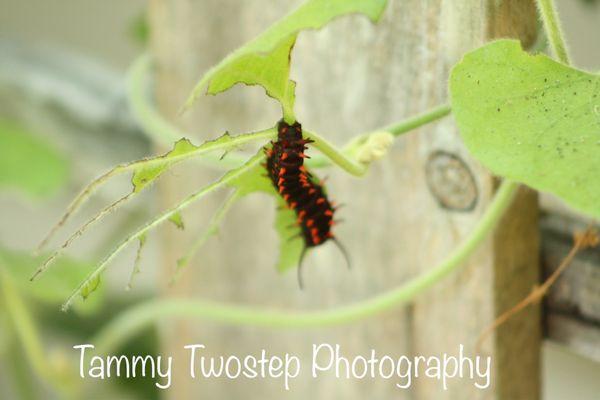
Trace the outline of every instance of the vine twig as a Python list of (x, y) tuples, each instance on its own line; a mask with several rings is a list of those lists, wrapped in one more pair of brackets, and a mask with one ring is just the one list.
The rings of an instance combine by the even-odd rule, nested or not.
[(488, 326), (480, 335), (476, 343), (476, 348), (480, 348), (482, 343), (499, 327), (530, 305), (538, 303), (547, 293), (550, 288), (556, 281), (561, 274), (565, 271), (579, 251), (588, 248), (597, 246), (600, 242), (600, 238), (594, 228), (590, 226), (582, 233), (576, 233), (574, 236), (574, 242), (573, 246), (567, 255), (562, 261), (558, 267), (546, 280), (542, 285), (534, 287), (530, 294), (513, 307), (503, 313), (495, 319), (493, 323)]
[(538, 0), (537, 3), (541, 18), (542, 19), (547, 36), (553, 51), (558, 60), (565, 64), (570, 65), (570, 59), (568, 50), (556, 8), (554, 4), (554, 0)]
[(199, 250), (211, 236), (217, 233), (220, 225), (222, 221), (233, 204), (239, 200), (242, 195), (242, 192), (236, 189), (225, 201), (214, 214), (207, 228), (193, 243), (184, 256), (177, 261), (177, 267), (174, 275), (169, 283), (173, 284), (177, 281), (187, 266), (191, 261)]

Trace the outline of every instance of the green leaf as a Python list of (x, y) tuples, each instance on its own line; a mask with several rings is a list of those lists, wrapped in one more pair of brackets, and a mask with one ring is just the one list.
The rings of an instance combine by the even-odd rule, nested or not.
[(30, 196), (39, 197), (52, 194), (67, 181), (68, 173), (68, 161), (49, 144), (27, 131), (22, 127), (12, 122), (0, 120), (0, 188), (5, 187), (17, 189)]
[(182, 230), (186, 227), (185, 226), (181, 213), (178, 212), (178, 213), (173, 214), (169, 219), (169, 221), (173, 223), (178, 229)]
[[(134, 187), (133, 192), (137, 194), (156, 179), (175, 162), (181, 157), (193, 152), (199, 148), (193, 144), (186, 138), (182, 138), (176, 142), (172, 150), (165, 154), (151, 159), (153, 161), (151, 165), (142, 162), (135, 170), (132, 177), (132, 184)], [(230, 137), (227, 134), (216, 140), (221, 140), (225, 136)]]
[(92, 280), (85, 285), (81, 290), (81, 295), (84, 300), (85, 300), (89, 297), (91, 293), (95, 292), (98, 288), (100, 284), (100, 276), (97, 276)]
[(290, 67), (289, 59), (291, 50), (295, 42), (296, 36), (292, 35), (267, 55), (260, 53), (251, 53), (243, 55), (225, 64), (210, 82), (206, 93), (214, 95), (226, 90), (240, 82), (250, 85), (260, 85), (265, 88), (267, 95), (279, 101), (287, 115), (292, 113), (295, 97), (295, 83), (288, 79)]
[(260, 85), (266, 90), (267, 94), (280, 102), (286, 117), (293, 117), (294, 83), (289, 80), (290, 54), (298, 33), (303, 30), (314, 29), (319, 29), (338, 16), (354, 13), (364, 14), (373, 21), (377, 21), (385, 8), (386, 0), (308, 0), (297, 9), (281, 19), (253, 40), (235, 51), (206, 73), (196, 86), (185, 104), (186, 109), (206, 90), (208, 94), (216, 94), (228, 89), (237, 83), (244, 83), (248, 85)]
[(529, 55), (521, 49), (519, 42), (511, 40), (501, 40), (487, 45), (470, 53), (453, 69), (450, 79), (450, 92), (452, 100), (452, 110), (464, 142), (475, 158), (496, 174), (528, 185), (538, 190), (553, 193), (575, 208), (594, 217), (600, 217), (600, 180), (597, 175), (600, 170), (600, 77), (556, 62), (544, 55)]
[(260, 162), (253, 163), (250, 168), (249, 168), (241, 174), (228, 182), (228, 186), (234, 187), (238, 192), (238, 198), (256, 192), (276, 193), (271, 182), (267, 176), (267, 172), (264, 164), (266, 161), (263, 155), (258, 155)]

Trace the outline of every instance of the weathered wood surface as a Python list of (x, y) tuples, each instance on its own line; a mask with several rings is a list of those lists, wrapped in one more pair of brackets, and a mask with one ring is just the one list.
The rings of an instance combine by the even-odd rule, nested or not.
[[(4, 104), (11, 100), (11, 107), (3, 108), (3, 116), (42, 119), (46, 130), (54, 109), (61, 109), (60, 115), (51, 120), (53, 129), (57, 131), (57, 136), (81, 139), (82, 130), (94, 130), (99, 121), (89, 117), (90, 114), (102, 116), (102, 131), (88, 135), (95, 151), (90, 154), (99, 158), (108, 154), (118, 158), (106, 165), (125, 160), (124, 156), (114, 150), (122, 150), (128, 154), (136, 151), (139, 157), (149, 153), (147, 140), (135, 125), (128, 109), (121, 108), (119, 113), (102, 111), (118, 109), (125, 101), (124, 96), (125, 92), (124, 81), (101, 64), (87, 59), (83, 68), (80, 58), (70, 55), (71, 64), (58, 70), (49, 66), (57, 62), (56, 53), (37, 48), (17, 47), (8, 42), (0, 44), (0, 80), (5, 83), (0, 92), (0, 103)], [(544, 332), (547, 339), (559, 343), (584, 356), (600, 362), (600, 303), (596, 293), (600, 293), (600, 249), (585, 251), (577, 256), (568, 270), (551, 291), (545, 304)], [(543, 216), (540, 222), (542, 248), (541, 253), (542, 278), (549, 276), (572, 246), (572, 232), (585, 229), (586, 218), (577, 214), (549, 195), (541, 194), (540, 199)], [(63, 94), (75, 89), (80, 90), (81, 96), (94, 100), (74, 103)], [(447, 199), (463, 203), (471, 195), (465, 189), (461, 195)], [(82, 173), (84, 182), (89, 174), (99, 169), (94, 163), (92, 168), (88, 157), (85, 164), (91, 172)], [(55, 88), (49, 93), (34, 82), (47, 82), (43, 85)], [(111, 140), (105, 140), (106, 126), (110, 126)], [(32, 107), (38, 107), (34, 113), (29, 112)], [(87, 76), (84, 80), (76, 81), (83, 76)], [(97, 150), (105, 147), (104, 151)], [(443, 156), (439, 161), (444, 162)]]
[[(567, 346), (572, 350), (584, 356), (600, 362), (600, 248), (584, 250), (576, 256), (569, 267), (559, 278), (550, 291), (545, 303), (546, 315), (546, 336), (551, 340), (558, 342)], [(544, 239), (542, 249), (542, 264), (544, 276), (549, 276), (557, 267), (570, 250), (573, 244), (572, 233), (576, 231), (582, 231), (587, 226), (579, 220), (557, 214), (548, 214), (542, 220), (541, 227)]]
[[(272, 227), (274, 203), (259, 196), (248, 199), (234, 210), (222, 230), (221, 241), (212, 241), (185, 277), (185, 285), (175, 289), (177, 295), (188, 294), (212, 299), (290, 309), (326, 308), (359, 300), (390, 288), (426, 270), (442, 259), (469, 233), (492, 198), (496, 181), (466, 154), (451, 118), (400, 139), (388, 158), (378, 163), (364, 180), (355, 180), (334, 169), (328, 174), (331, 197), (347, 205), (341, 213), (346, 222), (336, 232), (350, 250), (355, 270), (346, 272), (343, 259), (332, 245), (311, 253), (305, 265), (306, 291), (298, 291), (294, 273), (281, 277), (272, 270), (277, 251)], [(536, 26), (532, 1), (468, 1), (464, 2), (412, 1), (391, 1), (380, 25), (374, 26), (361, 17), (340, 18), (323, 32), (302, 34), (294, 53), (293, 76), (298, 82), (297, 116), (305, 126), (323, 133), (339, 144), (356, 134), (409, 116), (447, 100), (446, 83), (450, 67), (468, 50), (497, 35), (517, 34), (530, 41)], [(523, 191), (497, 233), (478, 251), (465, 268), (419, 299), (413, 306), (343, 328), (288, 332), (276, 332), (247, 328), (232, 328), (204, 322), (164, 327), (167, 352), (172, 353), (185, 341), (205, 343), (211, 355), (252, 353), (264, 348), (278, 354), (289, 352), (301, 355), (308, 366), (312, 343), (339, 343), (348, 355), (363, 354), (372, 348), (392, 356), (421, 354), (425, 356), (456, 352), (461, 343), (471, 355), (478, 335), (497, 315), (527, 294), (538, 278), (536, 200), (531, 192)], [(205, 140), (226, 131), (239, 132), (273, 125), (279, 114), (276, 104), (264, 97), (260, 88), (237, 88), (230, 93), (200, 100), (192, 113), (176, 120), (174, 116), (200, 74), (233, 49), (257, 34), (300, 1), (210, 1), (152, 0), (150, 9), (159, 106), (167, 115)], [(290, 393), (285, 393), (279, 381), (197, 381), (176, 377), (170, 398), (304, 398), (506, 399), (539, 397), (538, 367), (539, 329), (538, 309), (532, 308), (510, 322), (483, 346), (483, 354), (494, 357), (492, 388), (482, 392), (469, 381), (452, 382), (445, 393), (437, 381), (418, 379), (410, 391), (400, 391), (392, 383), (381, 380), (347, 381), (328, 377), (314, 381), (307, 372), (294, 381)], [(446, 166), (464, 168), (459, 176), (473, 176), (476, 204), (470, 212), (442, 208), (427, 186), (427, 164), (434, 161), (433, 154), (444, 154), (463, 161)], [(178, 192), (171, 189), (168, 201), (216, 175), (196, 169), (193, 173), (181, 173)], [(202, 203), (196, 219), (186, 214), (189, 232), (206, 219), (217, 201)], [(184, 235), (170, 240), (165, 260), (167, 272), (183, 247)], [(457, 197), (456, 190), (470, 183), (434, 180), (442, 196)]]

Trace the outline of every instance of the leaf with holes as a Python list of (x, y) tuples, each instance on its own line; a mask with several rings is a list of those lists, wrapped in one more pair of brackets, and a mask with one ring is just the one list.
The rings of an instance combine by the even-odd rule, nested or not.
[[(145, 162), (141, 162), (134, 171), (132, 178), (133, 191), (137, 193), (144, 189), (148, 185), (158, 178), (163, 172), (172, 166), (176, 162), (187, 154), (191, 153), (199, 148), (193, 144), (186, 138), (182, 138), (176, 142), (173, 149), (166, 154), (150, 159)], [(228, 134), (225, 140), (229, 139)]]
[(278, 21), (256, 38), (232, 53), (217, 65), (206, 72), (196, 86), (185, 104), (186, 109), (205, 91), (209, 94), (216, 94), (228, 89), (237, 83), (244, 83), (248, 85), (261, 85), (268, 95), (279, 101), (282, 105), (284, 116), (293, 116), (294, 88), (294, 82), (289, 80), (290, 60), (290, 53), (299, 32), (303, 30), (314, 29), (319, 29), (335, 18), (347, 14), (357, 13), (366, 15), (373, 21), (377, 21), (385, 8), (386, 0), (308, 0), (298, 8)]
[(466, 146), (475, 157), (495, 174), (524, 183), (538, 190), (553, 193), (578, 210), (595, 217), (600, 217), (600, 180), (597, 175), (600, 170), (600, 77), (556, 62), (544, 55), (529, 55), (521, 49), (519, 42), (511, 40), (501, 40), (489, 44), (466, 55), (462, 61), (454, 67), (450, 79), (450, 90), (453, 113)]

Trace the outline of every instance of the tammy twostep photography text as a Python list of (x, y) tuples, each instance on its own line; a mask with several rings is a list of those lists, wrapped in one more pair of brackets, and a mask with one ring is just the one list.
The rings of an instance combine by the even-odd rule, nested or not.
[(139, 377), (150, 377), (155, 379), (155, 385), (162, 390), (171, 387), (173, 366), (175, 362), (183, 362), (188, 366), (189, 376), (194, 379), (213, 379), (217, 378), (240, 379), (279, 379), (286, 390), (293, 390), (293, 380), (306, 373), (315, 380), (325, 376), (333, 376), (339, 380), (360, 379), (385, 379), (401, 390), (410, 388), (416, 379), (437, 379), (445, 391), (450, 380), (463, 379), (471, 381), (474, 386), (480, 389), (487, 389), (491, 383), (491, 357), (470, 357), (464, 354), (464, 349), (462, 344), (454, 354), (445, 353), (437, 356), (426, 356), (422, 355), (393, 357), (371, 350), (364, 355), (345, 356), (339, 344), (312, 344), (311, 359), (302, 359), (297, 355), (286, 353), (282, 355), (271, 354), (266, 350), (240, 357), (234, 355), (206, 356), (207, 347), (202, 344), (192, 344), (184, 346), (188, 355), (187, 359), (175, 360), (173, 356), (136, 355), (132, 356), (118, 355), (94, 355), (94, 344), (83, 344), (72, 347), (79, 352), (79, 374), (82, 379), (108, 379), (116, 377), (131, 379)]

